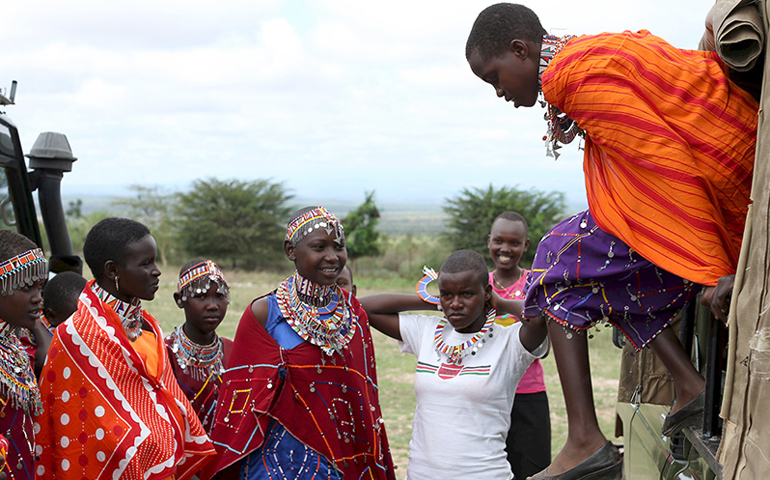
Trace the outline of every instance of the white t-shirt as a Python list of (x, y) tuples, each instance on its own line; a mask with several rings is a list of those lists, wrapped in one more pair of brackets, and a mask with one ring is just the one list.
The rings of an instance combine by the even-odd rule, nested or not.
[[(441, 318), (433, 316), (400, 314), (401, 351), (418, 356), (415, 380), (416, 407), (412, 437), (410, 441), (407, 474), (408, 480), (428, 480), (458, 478), (501, 480), (514, 478), (505, 451), (505, 442), (510, 424), (510, 415), (517, 384), (533, 360), (547, 353), (547, 341), (533, 354), (527, 352), (519, 338), (520, 322), (507, 327), (494, 325), (492, 335), (475, 355), (462, 358), (462, 364), (449, 364), (445, 355), (438, 356), (434, 343), (434, 331)], [(446, 345), (458, 345), (476, 335), (458, 333), (447, 322), (443, 334)]]

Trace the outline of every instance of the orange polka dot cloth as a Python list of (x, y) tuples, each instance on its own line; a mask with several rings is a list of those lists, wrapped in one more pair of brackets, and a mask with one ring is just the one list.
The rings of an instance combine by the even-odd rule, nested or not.
[[(172, 478), (183, 480), (190, 478), (212, 459), (215, 452), (195, 413), (177, 384), (167, 357), (160, 327), (152, 316), (143, 310), (144, 320), (153, 330), (144, 333), (151, 337), (154, 333), (155, 352), (151, 352), (152, 358), (141, 355), (129, 340), (116, 313), (96, 296), (91, 288), (86, 288), (78, 301), (78, 311), (56, 331), (40, 378), (43, 413), (35, 419), (35, 479), (61, 478), (97, 480), (101, 479), (156, 480)], [(149, 360), (157, 360), (157, 368), (153, 367)]]

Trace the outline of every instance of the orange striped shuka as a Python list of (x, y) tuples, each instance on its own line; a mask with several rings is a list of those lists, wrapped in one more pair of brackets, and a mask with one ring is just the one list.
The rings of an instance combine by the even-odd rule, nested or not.
[[(35, 465), (35, 479), (120, 479), (135, 480), (188, 479), (206, 464), (215, 452), (195, 413), (179, 387), (170, 366), (160, 326), (152, 316), (143, 310), (144, 322), (151, 326), (153, 332), (146, 332), (134, 343), (130, 342), (116, 313), (98, 298), (91, 288), (92, 280), (80, 296), (77, 312), (56, 330), (40, 380), (44, 412), (36, 418), (35, 433), (36, 453), (39, 458)], [(156, 350), (144, 358), (140, 353), (140, 338), (145, 348)]]
[(756, 136), (758, 103), (727, 78), (726, 68), (715, 53), (677, 49), (646, 31), (628, 32), (578, 37), (568, 42), (542, 74), (542, 89), (546, 100), (574, 120), (586, 133), (584, 169), (590, 211), (601, 229), (621, 239), (648, 260), (664, 269), (691, 281), (706, 285), (715, 285), (720, 277), (735, 272), (749, 202)]

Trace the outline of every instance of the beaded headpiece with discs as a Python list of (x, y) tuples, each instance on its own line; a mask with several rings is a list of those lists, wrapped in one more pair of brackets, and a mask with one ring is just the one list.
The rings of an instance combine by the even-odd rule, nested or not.
[(177, 290), (180, 294), (177, 299), (177, 303), (181, 308), (187, 299), (196, 295), (203, 295), (210, 289), (212, 284), (216, 285), (217, 292), (222, 294), (229, 300), (229, 287), (221, 270), (215, 262), (207, 260), (190, 267), (181, 274), (178, 281)]
[(340, 244), (344, 237), (344, 230), (342, 225), (336, 217), (336, 216), (323, 207), (319, 206), (300, 215), (289, 223), (285, 239), (291, 242), (294, 247), (303, 240), (309, 234), (318, 229), (324, 229), (329, 236), (334, 232), (336, 237), (335, 242)]
[(47, 276), (47, 263), (42, 249), (36, 248), (20, 254), (0, 263), (0, 293), (4, 296), (12, 296), (15, 290), (31, 285)]

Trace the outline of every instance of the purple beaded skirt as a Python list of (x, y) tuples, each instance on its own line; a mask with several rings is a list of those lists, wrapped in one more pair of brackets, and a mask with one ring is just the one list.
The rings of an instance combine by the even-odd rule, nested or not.
[(588, 210), (559, 223), (544, 236), (538, 246), (531, 273), (527, 281), (523, 316), (534, 319), (543, 315), (571, 329), (585, 330), (599, 323), (610, 323), (617, 326), (637, 350), (643, 348), (665, 328), (688, 301), (700, 291), (701, 286), (663, 270), (642, 257), (621, 240), (599, 229)]

